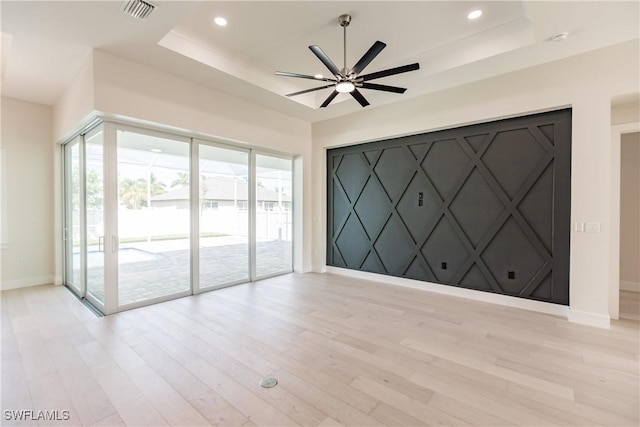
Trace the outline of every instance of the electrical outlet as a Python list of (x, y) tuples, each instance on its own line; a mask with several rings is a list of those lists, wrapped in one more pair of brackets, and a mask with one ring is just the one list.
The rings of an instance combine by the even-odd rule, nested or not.
[(441, 268), (444, 270), (448, 269), (447, 268), (447, 264), (446, 262), (442, 262), (441, 264)]
[(508, 271), (508, 279), (512, 279), (511, 280), (515, 279), (515, 272), (513, 271)]

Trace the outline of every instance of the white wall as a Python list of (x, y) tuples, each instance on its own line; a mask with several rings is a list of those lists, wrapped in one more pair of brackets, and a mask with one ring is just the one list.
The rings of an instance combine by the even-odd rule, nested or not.
[(633, 95), (635, 96), (627, 97), (621, 102), (617, 102), (614, 100), (612, 107), (611, 117), (612, 125), (619, 125), (629, 123), (638, 123), (640, 120), (640, 95), (638, 94)]
[(640, 133), (622, 134), (621, 143), (621, 153), (620, 208), (620, 279), (622, 288), (636, 288), (640, 291)]
[(94, 108), (99, 111), (150, 121), (243, 143), (247, 143), (293, 154), (301, 154), (310, 148), (311, 136), (311, 127), (309, 123), (247, 102), (183, 79), (102, 51), (94, 51), (94, 79), (95, 101)]
[(89, 55), (75, 77), (57, 101), (54, 107), (53, 116), (53, 140), (59, 141), (69, 136), (68, 134), (75, 129), (92, 113), (94, 104), (93, 71), (93, 55)]
[(7, 289), (42, 284), (52, 283), (54, 271), (53, 254), (53, 186), (52, 179), (54, 167), (52, 139), (52, 107), (3, 97), (1, 101), (2, 115), (1, 142), (7, 170), (3, 177), (7, 179), (6, 184), (7, 221), (8, 227), (7, 248), (0, 250), (1, 276), (1, 289)]
[(314, 269), (322, 272), (325, 267), (326, 197), (326, 148), (452, 127), (569, 106), (573, 107), (572, 144), (572, 221), (597, 222), (601, 224), (601, 233), (572, 233), (571, 240), (570, 281), (570, 320), (607, 327), (609, 322), (608, 300), (610, 228), (610, 210), (608, 204), (611, 188), (610, 140), (611, 102), (614, 97), (640, 92), (639, 73), (639, 45), (638, 40), (466, 85), (407, 100), (401, 103), (375, 108), (369, 107), (356, 114), (313, 124), (313, 152), (315, 165), (313, 186), (314, 244)]

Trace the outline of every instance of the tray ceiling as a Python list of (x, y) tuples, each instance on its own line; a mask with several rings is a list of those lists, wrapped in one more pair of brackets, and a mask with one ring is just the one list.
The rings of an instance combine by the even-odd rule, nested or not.
[[(288, 99), (284, 94), (321, 85), (315, 82), (274, 76), (274, 71), (288, 71), (312, 75), (329, 73), (307, 47), (317, 43), (341, 68), (342, 64), (342, 31), (336, 18), (343, 12), (353, 16), (348, 32), (347, 62), (351, 67), (377, 39), (388, 45), (366, 69), (370, 72), (413, 62), (420, 62), (420, 71), (381, 79), (378, 83), (409, 88), (404, 95), (363, 90), (372, 108), (439, 90), (638, 38), (640, 24), (638, 2), (421, 1), (373, 1), (332, 2), (328, 1), (248, 2), (244, 1), (158, 2), (158, 7), (146, 21), (140, 21), (122, 14), (120, 2), (40, 2), (2, 1), (3, 95), (46, 104), (54, 104), (93, 49), (99, 49), (146, 64), (206, 86), (312, 122), (358, 111), (362, 108), (347, 95), (340, 95), (329, 108), (320, 110), (318, 106), (329, 93), (328, 89)], [(552, 43), (549, 38), (561, 32), (569, 32), (569, 38), (561, 43)], [(477, 20), (466, 19), (472, 9), (482, 9), (483, 15)], [(222, 28), (212, 22), (217, 15), (226, 18), (229, 24)]]

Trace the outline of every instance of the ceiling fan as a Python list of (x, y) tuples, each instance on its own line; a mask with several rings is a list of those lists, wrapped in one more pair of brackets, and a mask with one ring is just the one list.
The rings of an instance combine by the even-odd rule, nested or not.
[(420, 69), (418, 63), (411, 64), (363, 75), (359, 75), (369, 63), (385, 48), (386, 44), (377, 40), (352, 68), (347, 68), (346, 59), (346, 30), (350, 23), (352, 17), (348, 14), (344, 14), (337, 17), (344, 34), (344, 66), (341, 71), (319, 46), (313, 45), (308, 47), (331, 72), (335, 78), (326, 78), (321, 75), (314, 76), (288, 72), (276, 71), (275, 75), (330, 82), (330, 84), (285, 95), (290, 97), (328, 88), (335, 89), (320, 106), (322, 108), (327, 107), (339, 93), (348, 93), (364, 107), (370, 104), (360, 92), (358, 88), (404, 94), (406, 88), (369, 83), (368, 81)]

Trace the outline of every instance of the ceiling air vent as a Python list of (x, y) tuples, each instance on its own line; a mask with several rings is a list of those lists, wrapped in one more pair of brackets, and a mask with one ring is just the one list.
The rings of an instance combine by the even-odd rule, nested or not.
[(149, 16), (155, 8), (156, 6), (152, 4), (142, 0), (126, 0), (123, 4), (122, 9), (124, 13), (135, 18), (143, 20), (149, 17)]

